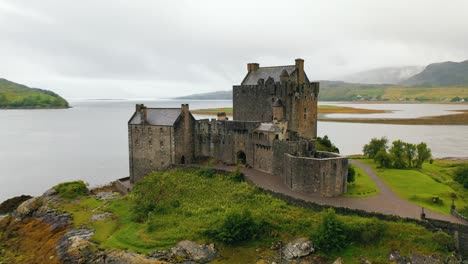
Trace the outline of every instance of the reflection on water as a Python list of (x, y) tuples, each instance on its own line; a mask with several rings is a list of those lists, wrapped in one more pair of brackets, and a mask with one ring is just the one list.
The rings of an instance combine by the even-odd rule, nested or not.
[[(189, 103), (191, 109), (222, 107), (232, 107), (232, 101), (190, 101), (168, 100), (123, 101), (109, 100), (102, 101), (94, 100), (75, 101), (71, 100), (73, 108), (52, 110), (0, 110), (1, 127), (0, 132), (0, 201), (13, 196), (23, 194), (37, 195), (59, 182), (82, 179), (93, 185), (99, 185), (128, 175), (127, 122), (134, 110), (134, 104), (143, 103), (151, 107), (179, 107), (183, 103)], [(319, 135), (328, 135), (344, 154), (361, 153), (362, 146), (373, 137), (387, 136), (390, 140), (399, 139), (415, 143), (422, 141), (429, 143), (435, 157), (452, 156), (468, 156), (468, 126), (416, 126), (319, 122), (318, 129)], [(378, 105), (352, 104), (348, 106), (378, 109), (399, 109), (411, 113), (417, 109), (423, 115), (424, 105)], [(439, 109), (458, 109), (459, 105), (435, 105)], [(430, 110), (433, 105), (426, 107)]]

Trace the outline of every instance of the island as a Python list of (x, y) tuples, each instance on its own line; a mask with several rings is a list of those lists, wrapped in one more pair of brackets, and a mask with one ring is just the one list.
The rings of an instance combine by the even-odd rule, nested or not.
[(57, 94), (51, 91), (37, 88), (31, 88), (24, 85), (20, 84), (4, 79), (0, 78), (0, 109), (46, 109), (69, 108), (69, 103), (63, 98)]

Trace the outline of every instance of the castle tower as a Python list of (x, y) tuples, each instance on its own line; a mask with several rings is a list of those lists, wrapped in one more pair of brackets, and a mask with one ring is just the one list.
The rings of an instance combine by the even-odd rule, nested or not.
[(282, 102), (281, 99), (277, 99), (273, 104), (272, 106), (273, 110), (273, 120), (276, 121), (280, 122), (283, 121), (284, 117), (284, 107)]

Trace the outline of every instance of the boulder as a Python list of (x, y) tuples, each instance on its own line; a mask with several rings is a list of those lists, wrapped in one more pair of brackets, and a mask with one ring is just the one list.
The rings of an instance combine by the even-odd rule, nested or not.
[(344, 264), (344, 262), (340, 256), (339, 258), (334, 261), (333, 264)]
[(290, 260), (296, 258), (304, 257), (309, 255), (315, 251), (315, 249), (314, 249), (311, 241), (305, 238), (299, 238), (292, 241), (285, 245), (282, 251), (283, 255), (286, 260)]
[(142, 255), (126, 251), (116, 250), (107, 250), (106, 252), (102, 254), (105, 257), (95, 261), (95, 263), (110, 264), (127, 264), (131, 263), (146, 264), (160, 264), (165, 263), (158, 260), (153, 259), (149, 259)]
[(410, 259), (411, 263), (414, 264), (443, 264), (444, 262), (437, 256), (427, 256), (421, 255), (414, 253), (412, 253)]
[(389, 261), (392, 262), (399, 264), (408, 264), (411, 262), (408, 259), (402, 256), (401, 256), (399, 251), (392, 251), (389, 256)]
[(120, 193), (108, 191), (101, 191), (103, 192), (99, 192), (94, 195), (93, 196), (98, 199), (103, 200), (108, 200), (118, 198), (122, 196)]
[(43, 211), (47, 209), (43, 208), (40, 207), (46, 207), (46, 205), (42, 197), (34, 197), (21, 203), (18, 207), (12, 214), (15, 218), (19, 220), (23, 220), (24, 218), (33, 216), (35, 212), (39, 210), (40, 208), (42, 212)]
[(73, 229), (65, 234), (59, 241), (56, 248), (59, 259), (64, 263), (88, 263), (95, 258), (95, 254), (98, 250), (97, 246), (93, 243), (89, 241), (90, 237), (94, 234), (95, 230), (81, 229)]
[(103, 220), (107, 218), (109, 216), (113, 214), (110, 214), (112, 213), (107, 212), (100, 214), (96, 214), (92, 215), (92, 220), (95, 221)]
[(0, 215), (7, 214), (12, 212), (17, 209), (17, 207), (23, 203), (23, 202), (32, 198), (32, 196), (26, 195), (22, 195), (20, 196), (14, 197), (6, 200), (0, 204)]
[(44, 198), (53, 197), (51, 196), (55, 196), (59, 193), (53, 188), (50, 189), (43, 193), (42, 197)]
[(192, 241), (186, 240), (184, 240), (177, 243), (176, 248), (180, 248), (184, 250), (189, 257), (189, 260), (192, 260), (196, 262), (205, 263), (211, 261), (216, 257), (217, 253), (217, 251), (214, 245), (215, 244), (202, 244), (202, 245)]

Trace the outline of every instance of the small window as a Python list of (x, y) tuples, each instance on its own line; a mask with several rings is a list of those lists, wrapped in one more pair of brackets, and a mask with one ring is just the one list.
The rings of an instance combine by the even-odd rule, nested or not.
[(163, 134), (164, 130), (163, 132), (163, 128), (160, 128), (160, 133)]
[(304, 120), (307, 120), (307, 114), (304, 114)]
[(160, 141), (160, 147), (163, 147), (164, 145), (164, 141)]

